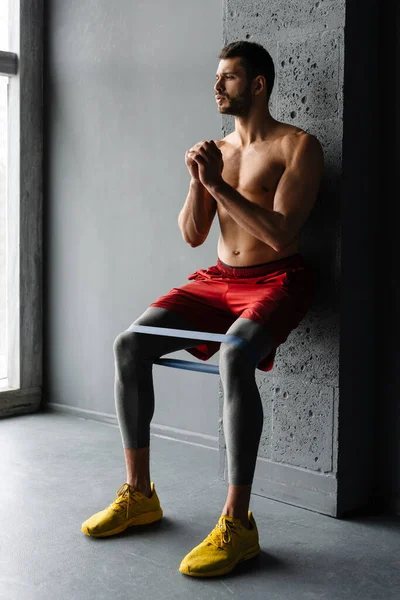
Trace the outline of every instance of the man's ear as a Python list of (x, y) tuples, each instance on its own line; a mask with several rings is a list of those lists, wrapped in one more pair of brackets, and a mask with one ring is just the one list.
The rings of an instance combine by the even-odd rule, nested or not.
[(258, 94), (257, 95), (261, 93), (263, 89), (266, 89), (266, 82), (264, 77), (260, 75), (256, 77), (253, 83), (254, 87), (254, 91)]

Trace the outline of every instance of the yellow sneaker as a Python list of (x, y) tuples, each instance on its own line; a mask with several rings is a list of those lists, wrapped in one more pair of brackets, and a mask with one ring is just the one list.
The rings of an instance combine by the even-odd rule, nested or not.
[(250, 531), (243, 526), (240, 519), (225, 515), (221, 515), (217, 524), (213, 530), (204, 541), (187, 554), (180, 564), (179, 571), (189, 576), (206, 577), (223, 575), (233, 570), (238, 563), (254, 557), (260, 553), (258, 530), (252, 512), (248, 510), (248, 516), (251, 527)]
[(96, 537), (104, 537), (117, 534), (132, 526), (149, 524), (161, 519), (163, 514), (153, 481), (152, 481), (151, 486), (152, 496), (149, 498), (126, 483), (121, 486), (117, 491), (117, 496), (113, 503), (103, 510), (95, 514), (83, 523), (81, 528), (82, 532), (89, 536)]

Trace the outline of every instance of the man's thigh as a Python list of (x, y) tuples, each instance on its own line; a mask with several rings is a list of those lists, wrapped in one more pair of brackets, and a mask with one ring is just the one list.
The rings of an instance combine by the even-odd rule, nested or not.
[[(165, 336), (158, 334), (136, 333), (140, 338), (140, 347), (146, 356), (159, 358), (165, 354), (195, 346), (200, 341), (193, 339)], [(196, 331), (195, 325), (184, 318), (180, 315), (170, 310), (162, 308), (150, 306), (139, 318), (134, 321), (127, 331), (134, 331), (134, 325), (141, 325), (171, 329), (178, 329), (190, 331)]]
[(258, 362), (269, 355), (274, 350), (274, 342), (272, 337), (269, 333), (265, 324), (254, 321), (247, 318), (242, 318), (240, 317), (231, 325), (226, 333), (229, 334), (234, 335), (249, 342), (253, 356), (259, 357)]
[(220, 333), (224, 334), (227, 330), (237, 318), (228, 307), (225, 301), (225, 296), (227, 289), (226, 283), (199, 280), (184, 285), (177, 288), (173, 288), (166, 294), (162, 296), (150, 305), (150, 307), (164, 308), (176, 313), (189, 323), (193, 324), (193, 329), (205, 332)]

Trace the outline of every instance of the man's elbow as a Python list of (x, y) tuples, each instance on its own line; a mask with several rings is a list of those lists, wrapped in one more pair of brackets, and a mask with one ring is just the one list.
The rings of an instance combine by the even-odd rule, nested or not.
[(204, 242), (204, 240), (197, 242), (186, 242), (191, 246), (189, 247), (195, 248), (203, 244)]
[(195, 237), (197, 238), (188, 237), (186, 233), (182, 230), (181, 231), (183, 239), (190, 247), (195, 248), (203, 244), (206, 238), (207, 237)]
[(282, 241), (284, 240), (279, 240), (272, 246), (275, 252), (280, 253), (284, 251), (289, 245), (289, 243)]
[(292, 242), (295, 238), (294, 234), (282, 233), (281, 234), (275, 241), (273, 248), (276, 252), (280, 253), (284, 251)]
[(178, 219), (178, 226), (181, 232), (182, 237), (185, 243), (187, 243), (191, 247), (195, 248), (203, 244), (207, 236), (193, 235), (193, 231), (191, 236), (181, 218), (181, 213)]
[(291, 218), (290, 222), (286, 216), (281, 221), (279, 229), (275, 237), (275, 244), (273, 247), (275, 251), (280, 253), (286, 250), (287, 247), (291, 245), (298, 235), (300, 230), (299, 223), (295, 223)]
[(197, 240), (195, 241), (187, 239), (184, 238), (185, 241), (190, 247), (195, 248), (203, 244), (204, 240)]

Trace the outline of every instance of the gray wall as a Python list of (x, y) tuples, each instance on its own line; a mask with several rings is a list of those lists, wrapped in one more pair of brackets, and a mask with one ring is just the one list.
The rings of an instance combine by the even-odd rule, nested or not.
[[(241, 38), (260, 43), (268, 49), (275, 63), (276, 77), (270, 104), (271, 113), (278, 119), (296, 125), (317, 136), (323, 146), (325, 155), (325, 172), (318, 200), (302, 235), (301, 252), (317, 271), (319, 278), (319, 287), (314, 306), (299, 326), (278, 349), (274, 368), (268, 375), (257, 370), (257, 379), (264, 408), (264, 427), (261, 440), (254, 489), (268, 496), (275, 495), (280, 484), (282, 488), (277, 497), (331, 513), (335, 512), (335, 482), (337, 459), (337, 438), (339, 391), (339, 288), (340, 266), (340, 225), (339, 221), (343, 96), (345, 0), (322, 2), (311, 0), (293, 3), (271, 0), (267, 2), (240, 0), (225, 0), (224, 5), (224, 44)], [(303, 476), (304, 492), (298, 492), (299, 467), (308, 471), (311, 477)], [(233, 117), (223, 117), (224, 134), (234, 129)], [(220, 411), (222, 410), (223, 394), (220, 388)], [(221, 430), (220, 445), (225, 445)], [(312, 489), (317, 500), (311, 501)], [(327, 484), (332, 486), (324, 491)]]
[[(205, 245), (194, 250), (183, 242), (176, 219), (188, 192), (189, 175), (184, 162), (184, 151), (200, 140), (221, 138), (221, 120), (215, 105), (213, 88), (222, 36), (222, 3), (214, 0), (198, 2), (181, 0), (141, 2), (120, 1), (117, 9), (106, 0), (91, 2), (87, 0), (54, 0), (46, 5), (46, 112), (45, 309), (46, 321), (45, 344), (45, 396), (47, 401), (103, 413), (115, 413), (113, 389), (114, 381), (113, 341), (159, 296), (187, 281), (187, 276), (195, 270), (215, 263), (217, 232), (214, 226)], [(153, 423), (214, 436), (216, 445), (218, 426), (218, 377), (203, 374), (183, 372), (155, 366), (156, 409)], [(177, 354), (193, 361), (187, 352)]]

